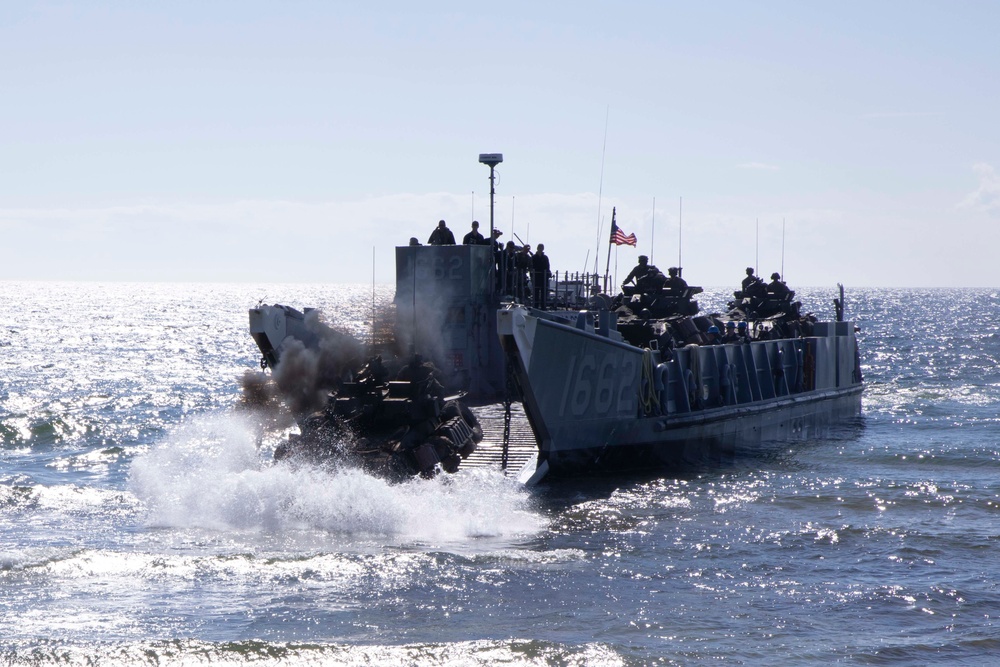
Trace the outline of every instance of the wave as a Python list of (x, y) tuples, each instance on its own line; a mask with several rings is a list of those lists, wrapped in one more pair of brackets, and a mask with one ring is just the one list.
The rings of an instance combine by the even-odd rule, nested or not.
[(514, 538), (533, 535), (545, 527), (544, 517), (532, 507), (531, 494), (496, 471), (464, 470), (455, 475), (441, 475), (431, 480), (416, 479), (395, 484), (350, 467), (331, 468), (271, 462), (271, 450), (260, 445), (260, 429), (251, 416), (232, 413), (219, 413), (198, 418), (177, 428), (165, 440), (133, 460), (128, 487), (146, 506), (145, 525), (155, 528), (201, 528), (226, 531), (257, 531), (278, 532), (320, 530), (359, 538), (384, 537), (427, 543), (486, 537)]
[(260, 666), (293, 664), (304, 665), (321, 665), (334, 664), (347, 666), (432, 664), (495, 665), (602, 664), (610, 667), (635, 663), (622, 657), (628, 652), (597, 643), (570, 645), (555, 642), (521, 639), (488, 640), (447, 643), (397, 645), (361, 645), (272, 642), (252, 640), (224, 642), (210, 642), (188, 639), (178, 639), (152, 642), (67, 645), (61, 642), (47, 641), (3, 647), (0, 643), (0, 661), (11, 666), (56, 664), (69, 666), (78, 665), (109, 664), (170, 666), (207, 663), (222, 666), (252, 663)]

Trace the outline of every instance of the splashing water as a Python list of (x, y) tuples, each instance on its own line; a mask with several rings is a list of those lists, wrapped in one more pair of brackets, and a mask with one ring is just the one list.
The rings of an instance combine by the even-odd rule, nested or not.
[(150, 527), (279, 532), (318, 530), (359, 537), (381, 536), (412, 542), (451, 542), (483, 537), (516, 538), (533, 534), (544, 528), (544, 521), (531, 508), (530, 495), (497, 472), (472, 470), (453, 475), (439, 475), (432, 480), (414, 479), (397, 485), (347, 466), (323, 467), (271, 462), (268, 448), (260, 446), (259, 430), (251, 415), (228, 413), (203, 416), (179, 427), (157, 446), (136, 458), (132, 465), (129, 487), (147, 508), (146, 524)]

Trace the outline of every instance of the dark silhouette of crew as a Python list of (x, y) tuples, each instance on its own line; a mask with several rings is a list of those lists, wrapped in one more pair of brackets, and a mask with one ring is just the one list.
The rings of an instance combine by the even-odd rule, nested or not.
[(515, 259), (517, 254), (517, 247), (513, 241), (508, 241), (505, 246), (501, 260), (503, 267), (503, 293), (508, 296), (515, 296), (516, 274), (516, 266)]
[(747, 322), (742, 320), (737, 323), (737, 334), (741, 340), (738, 342), (746, 343), (750, 342), (750, 331), (749, 333)]
[(664, 287), (678, 293), (688, 288), (688, 284), (679, 276), (679, 267), (669, 267), (668, 272), (669, 276), (664, 283)]
[(538, 244), (536, 251), (532, 259), (532, 284), (534, 295), (534, 299), (533, 303), (536, 308), (545, 309), (547, 305), (548, 288), (551, 275), (549, 258), (544, 253), (544, 244)]
[(635, 280), (635, 290), (638, 292), (651, 292), (656, 291), (663, 287), (666, 281), (666, 277), (653, 265), (648, 263), (648, 257), (641, 254), (638, 258), (638, 263), (627, 276), (622, 285), (623, 292), (630, 281)]
[(738, 343), (742, 341), (736, 329), (736, 322), (730, 320), (725, 323), (725, 333), (722, 337), (722, 343), (726, 344), (733, 343)]
[(765, 286), (762, 279), (754, 274), (755, 271), (753, 267), (746, 267), (746, 277), (742, 280), (741, 289), (744, 293), (744, 296), (753, 296), (762, 292)]
[(455, 245), (455, 237), (451, 230), (446, 226), (446, 222), (444, 220), (440, 220), (437, 226), (428, 239), (428, 244), (433, 245)]
[(471, 224), (471, 231), (464, 236), (463, 241), (463, 245), (488, 245), (489, 243), (479, 231), (479, 222), (474, 220)]
[(531, 245), (526, 244), (517, 251), (514, 259), (515, 267), (516, 295), (520, 302), (524, 303), (530, 297), (529, 287), (529, 275), (532, 269)]
[(494, 229), (492, 233), (492, 239), (489, 243), (492, 245), (496, 274), (496, 280), (495, 285), (497, 293), (503, 293), (504, 289), (506, 270), (504, 259), (503, 245), (500, 243), (499, 238), (504, 233), (498, 229)]
[(409, 381), (411, 385), (411, 396), (416, 397), (424, 393), (430, 394), (439, 398), (443, 398), (445, 394), (440, 371), (432, 362), (426, 360), (419, 354), (414, 354), (410, 362), (401, 368), (397, 374), (396, 379), (400, 381)]
[(784, 298), (789, 295), (790, 291), (785, 282), (780, 279), (780, 274), (776, 272), (771, 274), (771, 281), (767, 286), (767, 293), (777, 298)]
[(648, 257), (644, 255), (640, 255), (638, 258), (638, 265), (631, 270), (622, 283), (623, 287), (634, 280), (636, 283), (650, 271), (651, 265), (648, 264)]

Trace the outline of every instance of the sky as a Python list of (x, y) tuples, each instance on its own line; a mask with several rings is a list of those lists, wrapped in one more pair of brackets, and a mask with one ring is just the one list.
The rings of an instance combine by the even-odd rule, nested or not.
[(609, 265), (623, 277), (642, 252), (661, 268), (680, 265), (688, 283), (709, 286), (737, 285), (750, 265), (766, 276), (778, 270), (795, 286), (1000, 287), (1000, 2), (611, 2), (291, 2), (2, 2), (0, 14), (0, 280), (319, 282), (394, 282), (393, 246), (428, 237), (440, 218), (461, 238), (474, 218), (489, 229), (489, 168), (477, 162), (479, 153), (499, 151), (494, 220), (506, 239), (543, 244), (556, 270), (605, 270), (611, 217), (639, 243), (613, 249)]

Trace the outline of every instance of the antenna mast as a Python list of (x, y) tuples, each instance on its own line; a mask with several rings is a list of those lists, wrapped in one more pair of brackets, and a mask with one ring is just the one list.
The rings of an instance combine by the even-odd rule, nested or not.
[(654, 195), (652, 207), (653, 205), (651, 220), (651, 245), (650, 249), (649, 260), (650, 264), (653, 264), (653, 258), (655, 245), (654, 241), (655, 237), (655, 197)]
[(596, 244), (594, 272), (597, 273), (597, 264), (601, 240), (601, 209), (603, 185), (603, 177), (606, 149), (606, 145), (610, 105), (608, 105), (606, 112), (606, 117), (604, 139), (602, 149), (602, 156), (599, 187), (598, 212), (598, 228)]
[[(479, 155), (479, 162), (490, 167), (490, 244), (492, 249), (496, 241), (494, 233), (494, 210), (495, 188), (495, 167), (504, 161), (501, 153), (484, 153)], [(495, 262), (490, 262), (490, 276), (491, 284), (495, 285)]]
[(755, 266), (754, 264), (755, 271), (759, 273), (760, 269), (759, 264), (759, 218), (755, 218)]
[(679, 218), (678, 241), (678, 275), (682, 275), (682, 263), (681, 259), (682, 241), (682, 196), (679, 199)]
[(785, 220), (783, 217), (782, 226), (782, 234), (781, 257), (781, 275), (783, 280), (787, 281), (785, 274), (784, 266), (785, 246)]

